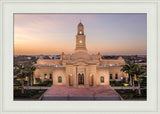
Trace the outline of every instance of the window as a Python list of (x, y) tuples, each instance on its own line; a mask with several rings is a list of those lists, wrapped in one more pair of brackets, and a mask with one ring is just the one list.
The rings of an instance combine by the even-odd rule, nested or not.
[(110, 74), (110, 79), (112, 79), (112, 74)]
[(52, 74), (50, 74), (50, 79), (52, 79)]
[(102, 75), (100, 79), (102, 84), (103, 82), (104, 84), (104, 77)]
[(115, 74), (115, 79), (118, 79), (118, 74)]
[(47, 74), (44, 74), (44, 78), (47, 79)]
[(58, 83), (61, 83), (62, 81), (62, 77), (60, 75), (58, 78)]

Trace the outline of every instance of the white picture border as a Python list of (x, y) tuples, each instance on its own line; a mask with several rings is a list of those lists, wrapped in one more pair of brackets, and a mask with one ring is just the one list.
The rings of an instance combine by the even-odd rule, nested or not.
[[(160, 72), (158, 69), (158, 57), (158, 43), (160, 44), (157, 31), (158, 29), (158, 10), (159, 10), (157, 6), (160, 6), (158, 0), (149, 0), (145, 1), (141, 0), (137, 1), (131, 0), (128, 3), (127, 0), (120, 1), (102, 0), (95, 0), (92, 3), (90, 0), (82, 1), (78, 0), (74, 1), (70, 0), (71, 1), (59, 0), (33, 0), (35, 1), (27, 0), (14, 0), (12, 1), (8, 0), (0, 1), (0, 7), (1, 5), (0, 13), (1, 19), (0, 21), (2, 25), (0, 28), (2, 34), (1, 35), (0, 44), (1, 42), (0, 49), (1, 53), (0, 57), (1, 57), (0, 61), (2, 64), (0, 65), (1, 69), (0, 75), (1, 86), (0, 91), (1, 89), (1, 98), (0, 96), (1, 104), (1, 112), (6, 114), (11, 113), (19, 114), (20, 113), (25, 113), (29, 114), (36, 113), (40, 114), (57, 112), (67, 112), (71, 114), (71, 112), (90, 112), (93, 114), (93, 112), (98, 113), (102, 112), (113, 113), (117, 114), (117, 113), (140, 113), (142, 112), (146, 114), (156, 113), (158, 114), (159, 110), (158, 105), (159, 100), (158, 93), (158, 76)], [(13, 101), (13, 13), (147, 13), (147, 101)]]

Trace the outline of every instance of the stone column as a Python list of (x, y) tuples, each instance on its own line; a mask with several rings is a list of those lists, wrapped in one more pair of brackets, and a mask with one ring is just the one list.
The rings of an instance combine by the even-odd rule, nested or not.
[(69, 75), (67, 73), (66, 78), (66, 87), (69, 87)]
[(73, 86), (77, 88), (77, 76), (76, 74), (73, 78)]
[(87, 74), (87, 69), (85, 67), (84, 72), (85, 81), (84, 79), (85, 88), (88, 88), (89, 86), (89, 78), (88, 80), (89, 76)]
[(88, 75), (85, 75), (85, 88), (88, 88), (89, 86), (89, 80), (88, 77), (89, 79)]
[(76, 72), (74, 76), (73, 74), (73, 86), (77, 88), (78, 86), (77, 79), (78, 81), (77, 71), (77, 67), (75, 67)]
[(96, 87), (97, 86), (96, 81), (96, 75), (94, 73), (93, 78), (93, 86)]

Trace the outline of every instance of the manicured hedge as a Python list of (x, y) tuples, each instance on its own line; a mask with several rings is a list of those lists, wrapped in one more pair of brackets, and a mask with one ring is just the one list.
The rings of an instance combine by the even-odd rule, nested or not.
[(47, 80), (38, 84), (34, 84), (34, 86), (52, 86), (53, 85), (53, 81)]

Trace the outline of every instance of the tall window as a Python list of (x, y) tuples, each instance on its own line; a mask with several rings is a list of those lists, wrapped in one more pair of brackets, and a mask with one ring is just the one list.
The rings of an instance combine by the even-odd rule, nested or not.
[(69, 86), (72, 86), (73, 84), (72, 79), (72, 75), (69, 75)]
[(110, 79), (112, 79), (112, 74), (110, 74)]
[(50, 74), (50, 79), (52, 79), (52, 74)]
[(115, 79), (118, 79), (118, 74), (115, 74)]
[(104, 84), (104, 77), (102, 75), (100, 79), (102, 84), (103, 82)]
[(44, 74), (44, 78), (47, 79), (47, 74)]
[(58, 78), (58, 83), (61, 83), (62, 81), (62, 77), (60, 75)]

